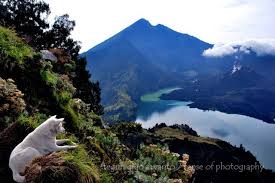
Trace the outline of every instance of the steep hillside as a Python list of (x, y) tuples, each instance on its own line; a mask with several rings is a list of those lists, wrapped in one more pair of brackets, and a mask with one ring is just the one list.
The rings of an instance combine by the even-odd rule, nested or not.
[[(172, 79), (173, 77), (159, 68), (155, 66), (150, 62), (128, 41), (116, 42), (113, 44), (106, 50), (99, 51), (93, 55), (93, 60), (101, 60), (93, 66), (97, 69), (92, 70), (93, 78), (98, 79), (102, 88), (102, 92), (103, 104), (107, 104), (105, 112), (108, 114), (125, 115), (122, 117), (118, 117), (111, 120), (121, 119), (128, 120), (132, 120), (135, 113), (136, 103), (142, 93), (155, 89), (169, 85), (169, 83), (177, 83), (176, 79)], [(112, 61), (110, 64), (110, 57)], [(149, 86), (147, 87), (140, 87), (142, 86)]]
[[(44, 51), (52, 57), (47, 57), (41, 53), (35, 51), (29, 46), (12, 31), (1, 27), (0, 32), (1, 41), (0, 44), (0, 67), (3, 72), (0, 73), (0, 146), (0, 180), (6, 183), (13, 182), (11, 170), (8, 165), (11, 152), (15, 146), (19, 143), (32, 131), (50, 116), (56, 114), (65, 118), (65, 126), (67, 133), (58, 135), (58, 138), (68, 138), (77, 143), (78, 145), (77, 149), (71, 151), (52, 153), (35, 159), (26, 167), (25, 172), (21, 172), (25, 177), (28, 182), (36, 183), (43, 182), (77, 182), (81, 183), (102, 182), (172, 182), (176, 179), (180, 179), (186, 183), (192, 176), (193, 170), (192, 166), (184, 167), (179, 164), (180, 157), (175, 157), (171, 152), (163, 154), (164, 149), (163, 144), (157, 148), (152, 148), (148, 145), (131, 150), (118, 139), (115, 133), (106, 128), (101, 118), (93, 110), (98, 108), (78, 98), (73, 94), (83, 89), (79, 84), (87, 84), (83, 80), (77, 84), (77, 89), (73, 84), (73, 79), (78, 77), (76, 70), (79, 66), (77, 60), (71, 60), (69, 56), (61, 50), (56, 49), (49, 51)], [(157, 163), (162, 166), (171, 164), (179, 167), (174, 176), (171, 171), (165, 170), (156, 170), (156, 176), (150, 171), (137, 170), (133, 171), (129, 171), (129, 167), (133, 165), (137, 167), (141, 162), (144, 167), (149, 160), (153, 165)], [(61, 58), (60, 52), (67, 56)], [(109, 167), (116, 167), (123, 167), (118, 169), (110, 168)], [(137, 156), (130, 156), (134, 152)], [(47, 59), (57, 57), (53, 60)]]
[(240, 59), (240, 64), (253, 70), (269, 79), (274, 81), (275, 75), (274, 71), (275, 67), (275, 56), (273, 55), (257, 55), (255, 52), (251, 51), (250, 54), (244, 54)]

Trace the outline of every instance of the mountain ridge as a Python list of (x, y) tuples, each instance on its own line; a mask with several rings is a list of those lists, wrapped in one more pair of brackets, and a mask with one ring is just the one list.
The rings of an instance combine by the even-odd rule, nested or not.
[(118, 32), (112, 36), (101, 43), (95, 46), (94, 46), (81, 54), (84, 55), (88, 52), (93, 51), (94, 51), (101, 48), (102, 43), (103, 45), (115, 38), (116, 36), (121, 34), (123, 32), (132, 31), (136, 29), (137, 27), (138, 29), (145, 28), (152, 28), (156, 29), (158, 28), (167, 31), (171, 31), (187, 36), (192, 37), (190, 38), (195, 39), (210, 45), (213, 46), (213, 44), (208, 43), (200, 39), (188, 34), (179, 32), (172, 29), (162, 24), (152, 25), (149, 21), (144, 18), (141, 18), (122, 30)]
[[(88, 59), (87, 68), (93, 75), (93, 79), (100, 81), (102, 90), (103, 103), (108, 110), (104, 112), (106, 117), (110, 114), (114, 115), (121, 120), (135, 120), (136, 111), (140, 98), (143, 94), (158, 90), (162, 88), (180, 86), (180, 87), (195, 86), (192, 81), (205, 81), (206, 78), (210, 81), (202, 82), (198, 82), (203, 85), (208, 84), (212, 85), (215, 80), (222, 78), (227, 72), (232, 72), (232, 68), (237, 61), (244, 68), (255, 71), (256, 75), (263, 76), (261, 88), (265, 90), (267, 86), (271, 86), (273, 82), (275, 65), (275, 57), (266, 55), (259, 56), (251, 50), (249, 53), (237, 53), (232, 55), (217, 58), (204, 56), (202, 52), (214, 46), (190, 35), (177, 32), (161, 24), (153, 25), (145, 19), (140, 19), (105, 41), (82, 54)], [(261, 80), (251, 82), (249, 81), (254, 78), (246, 77), (235, 83), (240, 83), (240, 87), (244, 88), (246, 82), (250, 83), (249, 87), (257, 86), (260, 89), (257, 83)], [(226, 81), (220, 82), (221, 86), (216, 85), (214, 90), (218, 90), (222, 87), (224, 94), (226, 87), (224, 82), (231, 82), (228, 91), (232, 90), (234, 83), (228, 76)], [(213, 89), (200, 90), (210, 94)], [(253, 90), (252, 93), (257, 92), (261, 90)], [(250, 112), (242, 109), (242, 111), (247, 111), (251, 117)], [(237, 95), (244, 95), (244, 93), (239, 93)], [(230, 103), (229, 97), (226, 101)], [(199, 93), (203, 96), (205, 93)], [(108, 121), (117, 121), (113, 119)], [(125, 116), (122, 118), (117, 116)]]
[[(93, 79), (98, 80), (101, 84), (103, 99), (103, 103), (106, 107), (113, 106), (114, 102), (118, 98), (118, 94), (114, 94), (113, 87), (121, 91), (132, 99), (134, 106), (138, 103), (141, 94), (163, 87), (171, 87), (184, 83), (181, 79), (187, 76), (192, 78), (200, 73), (205, 73), (218, 72), (218, 68), (206, 67), (210, 69), (203, 69), (207, 59), (200, 54), (206, 49), (211, 47), (212, 45), (202, 41), (190, 35), (177, 32), (161, 24), (154, 26), (148, 21), (144, 19), (140, 19), (105, 41), (82, 54), (82, 56), (87, 58), (87, 67), (93, 75)], [(124, 76), (129, 74), (133, 71), (133, 67), (136, 67), (135, 74), (138, 78), (135, 81), (124, 77), (120, 73), (125, 72)], [(114, 81), (127, 81), (127, 82), (116, 85), (114, 85)], [(135, 118), (133, 114), (127, 120)], [(137, 109), (133, 108), (132, 113)], [(124, 88), (128, 88), (126, 92)], [(132, 90), (130, 86), (134, 87)], [(133, 95), (133, 90), (135, 91)]]
[(193, 103), (188, 105), (193, 108), (198, 108), (204, 110), (216, 110), (232, 114), (240, 114), (256, 118), (268, 123), (275, 123), (274, 118), (275, 118), (274, 111), (275, 97), (271, 97), (275, 95), (275, 89), (272, 84), (273, 82), (264, 76), (247, 67), (242, 67), (234, 72), (231, 71), (231, 70), (220, 76), (204, 78), (195, 83), (191, 83), (186, 87), (161, 96), (162, 99), (167, 100), (172, 100), (193, 101)]

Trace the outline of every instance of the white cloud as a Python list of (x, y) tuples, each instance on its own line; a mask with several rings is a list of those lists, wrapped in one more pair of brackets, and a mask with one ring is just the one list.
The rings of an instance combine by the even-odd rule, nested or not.
[(216, 44), (211, 48), (208, 49), (203, 52), (203, 56), (210, 57), (222, 57), (235, 54), (235, 53), (239, 53), (250, 54), (251, 50), (257, 54), (258, 56), (269, 55), (275, 55), (275, 40), (273, 39), (253, 39), (255, 40), (250, 40), (233, 42), (225, 44)]
[(203, 56), (208, 57), (223, 57), (229, 55), (231, 55), (237, 52), (238, 50), (238, 49), (233, 47), (232, 45), (228, 44), (215, 44), (213, 47), (208, 49), (203, 52)]
[(241, 51), (246, 52), (250, 50), (250, 49), (254, 51), (258, 56), (267, 55), (275, 55), (275, 40), (249, 40), (239, 44), (241, 45), (240, 50)]

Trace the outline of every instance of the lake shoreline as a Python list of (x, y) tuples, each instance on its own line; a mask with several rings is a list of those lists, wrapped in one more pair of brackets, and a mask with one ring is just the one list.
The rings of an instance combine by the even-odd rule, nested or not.
[[(192, 108), (197, 108), (203, 110), (208, 110), (224, 112), (228, 114), (238, 114), (247, 116), (255, 118), (261, 120), (266, 123), (268, 123), (275, 124), (275, 122), (274, 118), (275, 118), (274, 114), (266, 109), (258, 109), (254, 104), (252, 100), (252, 102), (248, 100), (240, 100), (238, 95), (236, 96), (232, 96), (232, 99), (225, 98), (220, 96), (205, 96), (199, 93), (194, 94), (189, 92), (182, 89), (178, 89), (180, 90), (169, 92), (171, 93), (166, 93), (160, 96), (160, 99), (165, 100), (192, 101), (193, 103), (188, 105)], [(253, 96), (252, 93), (251, 96)], [(233, 98), (236, 97), (236, 99)]]
[[(221, 139), (238, 147), (241, 144), (255, 155), (267, 168), (275, 170), (275, 166), (270, 161), (275, 162), (273, 155), (275, 152), (275, 146), (273, 142), (275, 126), (274, 124), (264, 123), (260, 120), (243, 115), (237, 114), (229, 114), (218, 111), (204, 110), (192, 107), (192, 105), (194, 103), (174, 100), (163, 100), (160, 96), (157, 100), (153, 100), (141, 101), (138, 107), (137, 117), (136, 122), (141, 123), (144, 128), (152, 128), (156, 123), (160, 123), (164, 122), (168, 125), (179, 124), (186, 124), (190, 126), (202, 136)], [(151, 93), (153, 97), (155, 93), (159, 94), (159, 90), (155, 92)], [(260, 138), (254, 134), (262, 134)], [(267, 147), (271, 151), (264, 151)]]

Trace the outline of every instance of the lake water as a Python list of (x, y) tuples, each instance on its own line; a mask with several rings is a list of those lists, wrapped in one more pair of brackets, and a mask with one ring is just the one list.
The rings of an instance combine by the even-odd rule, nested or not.
[(229, 142), (233, 145), (239, 146), (241, 144), (248, 150), (254, 154), (264, 167), (275, 170), (275, 125), (266, 123), (260, 120), (242, 115), (232, 114), (228, 114), (217, 111), (206, 111), (186, 106), (191, 102), (186, 102), (170, 100), (160, 100), (159, 98), (162, 94), (170, 92), (179, 88), (167, 88), (142, 96), (139, 104), (136, 122), (141, 123), (144, 128), (148, 128), (153, 127), (156, 123), (160, 123), (164, 122), (168, 125), (177, 124), (187, 124), (195, 130), (200, 136), (204, 136), (218, 138)]

